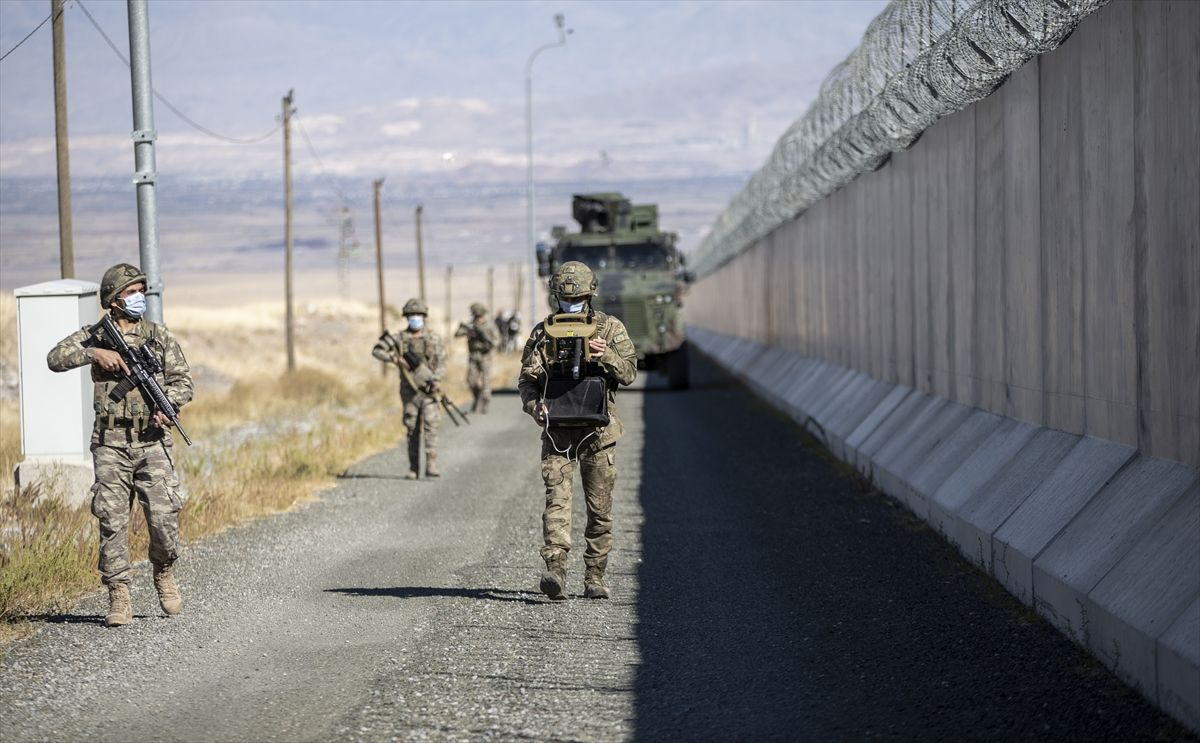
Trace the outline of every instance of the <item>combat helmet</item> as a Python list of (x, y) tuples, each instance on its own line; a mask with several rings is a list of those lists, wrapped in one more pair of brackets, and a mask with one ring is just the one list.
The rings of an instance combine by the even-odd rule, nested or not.
[(405, 303), (402, 310), (402, 314), (406, 316), (413, 315), (428, 315), (428, 306), (421, 298), (412, 298)]
[(487, 308), (481, 303), (477, 302), (470, 305), (470, 312), (475, 317), (481, 317), (487, 315)]
[(145, 275), (139, 268), (127, 263), (119, 263), (108, 269), (103, 276), (100, 288), (100, 301), (103, 308), (107, 309), (123, 290), (133, 284), (140, 282), (144, 284), (148, 281)]
[(596, 293), (598, 284), (594, 272), (584, 263), (577, 261), (568, 261), (559, 266), (550, 279), (549, 288), (551, 296), (560, 299), (584, 297), (591, 297)]

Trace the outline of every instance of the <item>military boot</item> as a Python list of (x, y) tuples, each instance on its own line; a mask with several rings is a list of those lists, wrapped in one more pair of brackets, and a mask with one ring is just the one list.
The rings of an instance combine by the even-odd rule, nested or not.
[(541, 577), (540, 584), (540, 590), (553, 600), (563, 600), (567, 598), (565, 593), (566, 583), (566, 553), (559, 552), (544, 558), (546, 567)]
[(405, 477), (408, 480), (415, 480), (419, 478), (420, 462), (420, 452), (419, 439), (414, 435), (410, 435), (407, 442), (408, 450), (409, 470)]
[(604, 568), (597, 566), (588, 566), (585, 571), (584, 584), (585, 585), (584, 596), (591, 599), (608, 599), (610, 596), (609, 588), (604, 580)]
[(437, 466), (437, 453), (433, 451), (426, 451), (426, 459), (425, 474), (427, 478), (436, 478), (440, 477), (440, 472)]
[(104, 623), (109, 627), (128, 625), (132, 620), (132, 612), (129, 586), (125, 583), (114, 583), (108, 585), (110, 607)]
[(154, 565), (153, 572), (153, 581), (160, 601), (160, 605), (165, 613), (172, 616), (177, 615), (181, 612), (183, 604), (181, 594), (173, 572), (173, 567)]

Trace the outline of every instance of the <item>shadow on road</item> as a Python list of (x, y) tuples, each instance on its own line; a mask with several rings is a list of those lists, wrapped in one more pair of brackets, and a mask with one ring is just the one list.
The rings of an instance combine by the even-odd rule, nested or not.
[(77, 614), (45, 613), (47, 614), (26, 614), (12, 617), (6, 620), (6, 624), (18, 624), (26, 622), (33, 623), (58, 624), (102, 624), (105, 619), (104, 615), (88, 614)]
[[(88, 624), (103, 625), (105, 618), (105, 614), (76, 614), (54, 613), (42, 613), (40, 614), (25, 614), (14, 616), (5, 620), (6, 624), (34, 623), (57, 624)], [(134, 613), (133, 619), (155, 619), (164, 616), (160, 614), (142, 614)]]
[(795, 739), (798, 703), (811, 681), (792, 644), (804, 636), (790, 594), (786, 548), (788, 525), (770, 510), (775, 497), (753, 492), (783, 484), (771, 481), (770, 472), (786, 469), (784, 461), (768, 462), (769, 452), (755, 452), (753, 441), (764, 434), (744, 428), (753, 414), (736, 409), (746, 397), (712, 366), (693, 355), (693, 390), (662, 393), (648, 386), (643, 397), (645, 429), (640, 499), (644, 514), (642, 563), (639, 567), (638, 641), (642, 657), (635, 682), (636, 740)]
[(397, 598), (404, 599), (436, 597), (453, 598), (464, 598), (536, 604), (540, 604), (545, 602), (534, 598), (529, 593), (495, 588), (461, 588), (413, 586), (409, 587), (354, 587), (325, 589), (325, 593), (337, 593), (352, 596)]
[(1177, 739), (1179, 728), (1011, 596), (907, 510), (839, 473), (813, 439), (695, 354), (693, 368), (699, 388), (676, 395), (644, 395), (644, 442), (640, 499), (644, 514), (636, 637), (642, 657), (635, 680), (635, 738), (639, 740), (860, 740), (878, 737), (905, 740), (1098, 740)]

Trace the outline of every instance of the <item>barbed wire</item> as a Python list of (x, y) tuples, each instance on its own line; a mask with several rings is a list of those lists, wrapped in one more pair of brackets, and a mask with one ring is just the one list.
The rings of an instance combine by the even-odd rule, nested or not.
[[(170, 110), (191, 127), (210, 137), (229, 143), (238, 144), (254, 144), (268, 139), (281, 129), (282, 125), (281, 121), (270, 131), (260, 136), (248, 138), (236, 138), (221, 134), (205, 127), (191, 119), (159, 92), (152, 88), (153, 95)], [(86, 8), (81, 0), (73, 0), (83, 12), (91, 24), (126, 67), (130, 67), (130, 62)]]
[(1033, 57), (1056, 48), (1083, 18), (1110, 0), (894, 0), (869, 25), (859, 46), (824, 79), (815, 102), (779, 139), (767, 161), (717, 219), (689, 261), (699, 276), (712, 272), (784, 222), (795, 217), (863, 173), (879, 168), (892, 153), (909, 147), (924, 130), (941, 118), (991, 94), (1011, 73)]

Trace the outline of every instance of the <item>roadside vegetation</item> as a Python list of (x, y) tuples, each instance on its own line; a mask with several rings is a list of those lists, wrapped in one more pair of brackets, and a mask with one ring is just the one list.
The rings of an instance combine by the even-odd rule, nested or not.
[[(188, 500), (181, 515), (181, 535), (185, 544), (255, 518), (281, 512), (319, 496), (354, 461), (400, 443), (403, 433), (395, 370), (385, 373), (369, 353), (376, 336), (374, 310), (350, 301), (305, 306), (297, 318), (297, 371), (284, 374), (283, 306), (261, 305), (234, 316), (205, 309), (177, 308), (168, 312), (168, 322), (187, 354), (196, 385), (195, 401), (184, 408), (182, 421), (197, 445), (188, 447), (176, 436), (175, 457)], [(34, 486), (15, 489), (11, 474), (21, 458), (19, 407), (15, 388), (7, 382), (0, 393), (0, 622), (0, 647), (30, 631), (28, 620), (69, 610), (82, 595), (100, 586), (96, 566), (98, 530), (87, 504), (71, 509)], [(0, 298), (0, 377), (16, 377), (15, 307), (10, 294)], [(462, 341), (447, 343), (452, 352), (444, 386), (450, 398), (466, 409), (470, 396), (464, 384), (466, 356)], [(134, 560), (145, 560), (148, 540), (141, 510), (136, 508), (130, 531)], [(519, 361), (516, 355), (499, 356), (495, 365), (495, 387), (512, 386)]]

